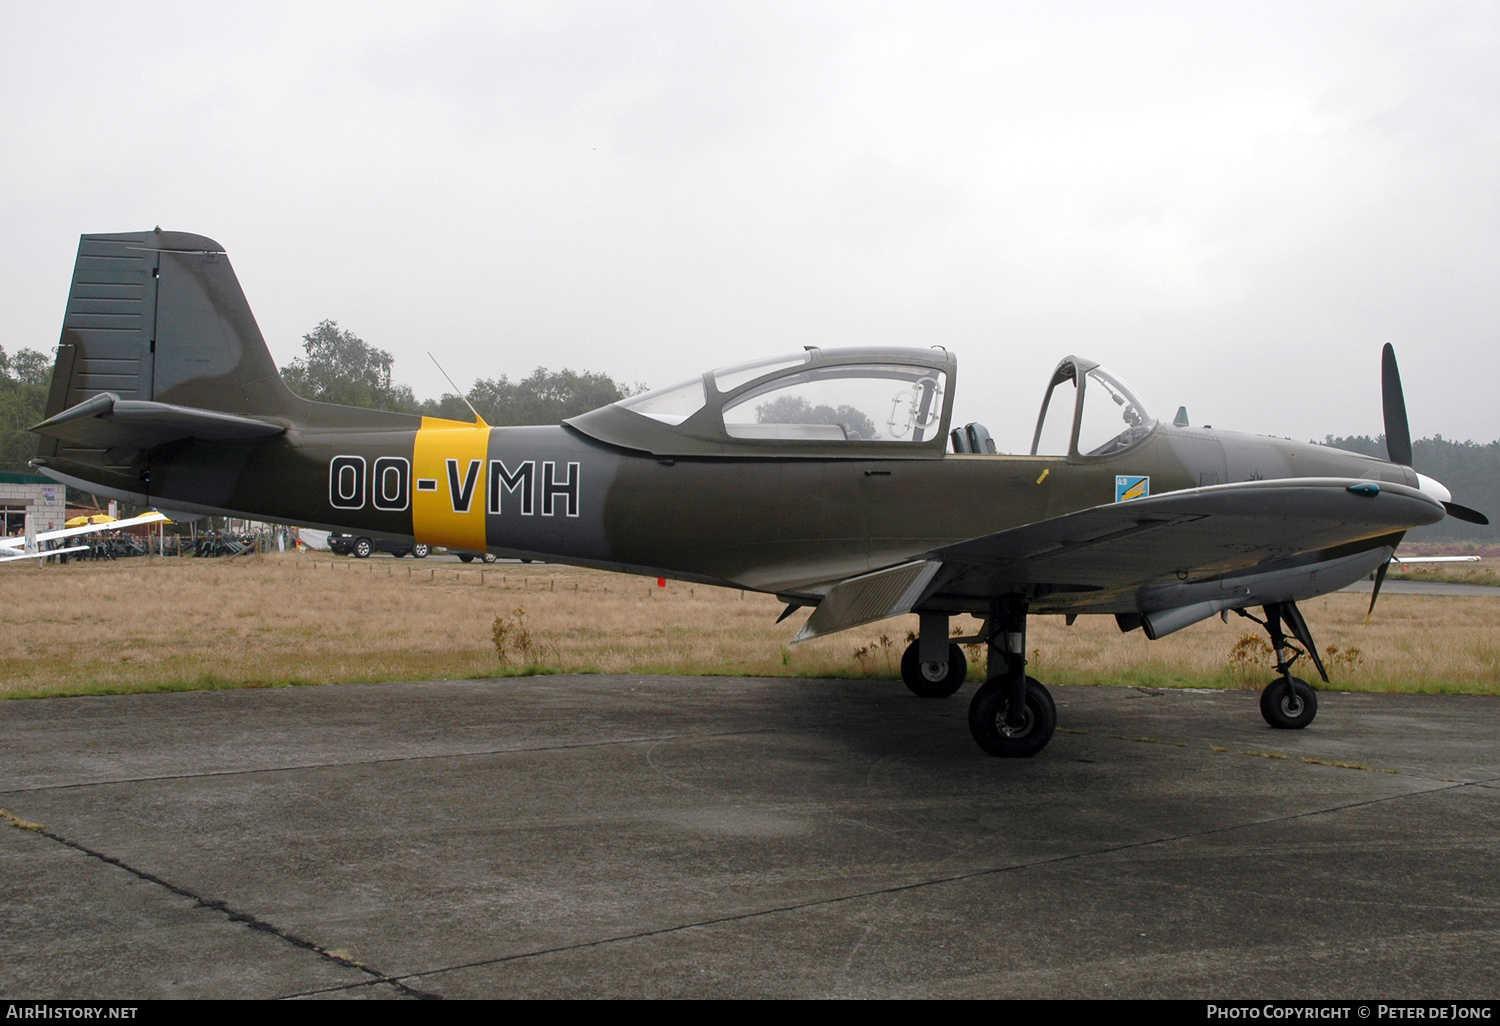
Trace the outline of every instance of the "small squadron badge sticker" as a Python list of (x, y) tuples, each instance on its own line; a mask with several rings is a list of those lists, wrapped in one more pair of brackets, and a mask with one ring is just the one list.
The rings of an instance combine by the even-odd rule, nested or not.
[(1115, 479), (1115, 501), (1120, 502), (1149, 496), (1150, 476), (1118, 475)]

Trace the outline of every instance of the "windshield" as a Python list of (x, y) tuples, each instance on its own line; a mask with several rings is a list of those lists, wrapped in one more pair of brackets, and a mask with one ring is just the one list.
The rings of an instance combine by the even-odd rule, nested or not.
[(651, 391), (619, 401), (616, 405), (667, 424), (678, 425), (704, 407), (706, 398), (702, 376), (689, 381)]
[(1076, 373), (1072, 364), (1065, 364), (1055, 375), (1046, 395), (1032, 447), (1032, 455), (1053, 456), (1067, 456), (1071, 440), (1076, 400)]

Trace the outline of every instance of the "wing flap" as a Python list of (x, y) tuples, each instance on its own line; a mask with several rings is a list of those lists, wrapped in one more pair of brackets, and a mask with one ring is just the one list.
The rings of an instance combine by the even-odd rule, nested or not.
[(791, 642), (795, 643), (910, 611), (921, 599), (942, 564), (936, 560), (918, 560), (841, 581), (830, 590)]

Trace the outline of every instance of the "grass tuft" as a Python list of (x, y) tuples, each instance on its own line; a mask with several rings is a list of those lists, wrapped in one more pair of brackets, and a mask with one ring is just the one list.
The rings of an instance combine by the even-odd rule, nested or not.
[(4, 809), (0, 809), (0, 819), (15, 828), (24, 830), (37, 831), (41, 830), (41, 824), (25, 820), (15, 815)]
[(1303, 757), (1302, 761), (1307, 764), (1318, 765), (1340, 768), (1367, 771), (1369, 767), (1363, 764), (1326, 760), (1310, 757)]

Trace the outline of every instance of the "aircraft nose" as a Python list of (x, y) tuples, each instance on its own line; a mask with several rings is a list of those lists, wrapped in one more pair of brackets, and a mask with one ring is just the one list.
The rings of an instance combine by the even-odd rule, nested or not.
[(1452, 494), (1445, 486), (1436, 480), (1418, 472), (1418, 486), (1420, 491), (1445, 504), (1452, 502)]

